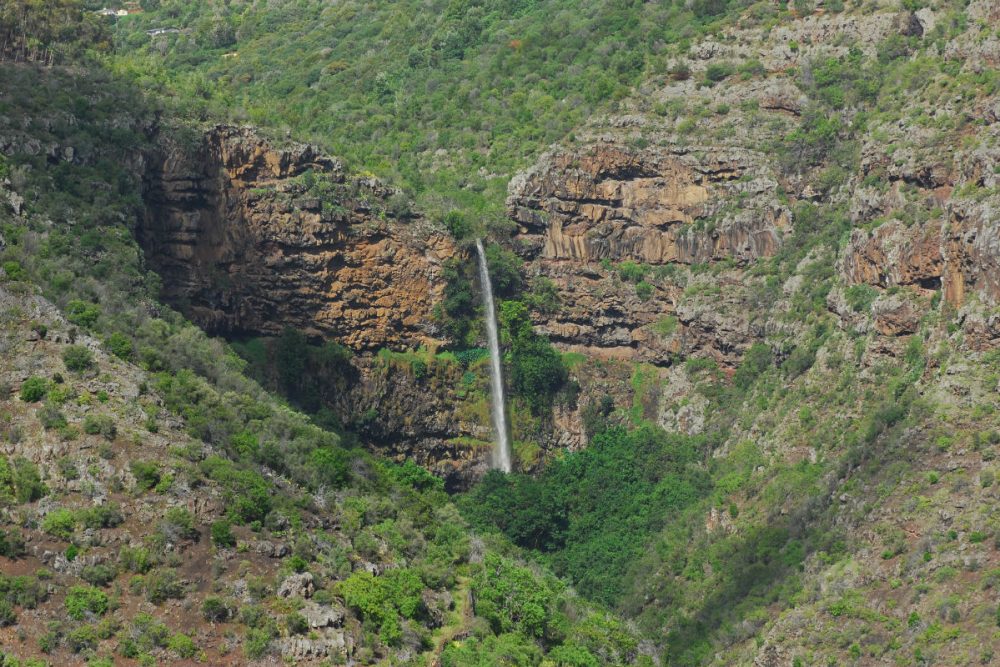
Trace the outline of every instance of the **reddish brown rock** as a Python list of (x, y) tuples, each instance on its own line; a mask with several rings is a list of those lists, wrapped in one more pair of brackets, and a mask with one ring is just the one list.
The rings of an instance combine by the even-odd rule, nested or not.
[(250, 130), (221, 126), (206, 134), (201, 145), (193, 151), (167, 145), (147, 176), (148, 213), (138, 234), (152, 266), (163, 276), (166, 300), (181, 305), (194, 320), (212, 332), (272, 334), (287, 326), (339, 341), (356, 350), (436, 344), (441, 339), (430, 314), (442, 291), (441, 262), (456, 252), (451, 240), (417, 216), (388, 221), (385, 213), (393, 193), (375, 181), (348, 181), (339, 163), (305, 144), (277, 150)]

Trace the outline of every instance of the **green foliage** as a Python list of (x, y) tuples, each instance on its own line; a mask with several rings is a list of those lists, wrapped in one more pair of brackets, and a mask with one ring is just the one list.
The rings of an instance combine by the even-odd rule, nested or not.
[(473, 224), (469, 221), (467, 216), (461, 210), (453, 209), (446, 213), (443, 220), (445, 226), (454, 238), (458, 240), (462, 240), (472, 237), (476, 232)]
[(100, 315), (100, 308), (95, 304), (90, 304), (78, 299), (74, 299), (69, 302), (66, 308), (66, 316), (67, 320), (74, 324), (88, 328), (94, 327)]
[(759, 376), (773, 365), (773, 353), (768, 345), (761, 343), (754, 343), (746, 352), (733, 378), (734, 385), (741, 390), (747, 390)]
[(396, 466), (391, 466), (388, 471), (401, 486), (412, 488), (421, 491), (435, 490), (444, 491), (444, 483), (442, 479), (433, 475), (424, 468), (418, 465), (408, 458), (403, 464)]
[(566, 382), (568, 375), (561, 356), (545, 338), (534, 333), (527, 307), (520, 301), (502, 301), (499, 316), (502, 327), (502, 338), (510, 343), (510, 351), (507, 357), (509, 381), (516, 396), (523, 397), (534, 414), (539, 415), (550, 409), (555, 394)]
[[(424, 4), (414, 0), (368, 3), (361, 12), (357, 6), (307, 0), (282, 4), (177, 5), (168, 1), (117, 24), (118, 65), (144, 82), (147, 89), (171, 91), (166, 103), (188, 118), (229, 118), (279, 130), (289, 126), (297, 137), (320, 140), (357, 170), (369, 169), (408, 189), (433, 220), (442, 220), (457, 239), (503, 224), (506, 177), (596, 112), (610, 107), (647, 74), (665, 44), (675, 44), (736, 15), (745, 5), (725, 0), (700, 0), (689, 7), (675, 3), (581, 3), (568, 0), (505, 3), (498, 0)], [(178, 26), (180, 35), (150, 38), (143, 31), (164, 25)], [(226, 57), (237, 40), (239, 58)]]
[(272, 492), (270, 487), (260, 474), (252, 470), (239, 469), (230, 462), (215, 456), (206, 459), (201, 463), (202, 471), (210, 478), (222, 485), (230, 516), (235, 521), (246, 524), (255, 521), (263, 521), (272, 508)]
[(3, 262), (2, 269), (7, 280), (18, 281), (26, 279), (27, 275), (24, 269), (19, 262), (12, 260)]
[(117, 434), (117, 427), (113, 418), (107, 415), (89, 414), (85, 416), (82, 427), (85, 433), (93, 435), (100, 435), (109, 441), (113, 441)]
[(498, 299), (513, 296), (521, 290), (522, 282), (520, 271), (521, 261), (518, 256), (496, 244), (491, 244), (485, 247), (485, 253), (489, 269), (490, 279), (495, 295)]
[(475, 337), (479, 330), (477, 324), (479, 318), (477, 312), (478, 294), (474, 288), (476, 274), (473, 263), (460, 261), (457, 257), (445, 261), (442, 270), (442, 276), (445, 282), (443, 298), (436, 316), (442, 321), (446, 330), (459, 347), (471, 347), (475, 345)]
[(200, 535), (195, 525), (194, 517), (187, 509), (180, 507), (173, 507), (168, 509), (160, 523), (160, 531), (169, 542), (177, 542), (181, 540), (197, 540)]
[(107, 349), (114, 355), (119, 358), (128, 361), (132, 361), (134, 354), (134, 348), (132, 340), (122, 333), (117, 331), (112, 333), (106, 341)]
[(206, 621), (215, 623), (224, 621), (228, 619), (232, 613), (230, 608), (226, 601), (218, 597), (210, 596), (205, 598), (202, 604), (202, 615)]
[(186, 591), (175, 570), (167, 568), (151, 570), (143, 579), (142, 585), (147, 601), (159, 605), (170, 599), (181, 599), (185, 597)]
[(73, 586), (67, 591), (65, 602), (67, 613), (72, 619), (81, 620), (93, 616), (102, 616), (108, 611), (110, 602), (107, 595), (102, 591), (91, 586)]
[(490, 473), (459, 502), (463, 512), (475, 526), (498, 528), (517, 544), (544, 552), (557, 573), (567, 575), (581, 592), (598, 600), (614, 601), (630, 565), (641, 552), (645, 543), (671, 514), (685, 508), (708, 491), (707, 475), (697, 467), (698, 453), (705, 440), (667, 433), (647, 425), (632, 432), (616, 427), (595, 436), (588, 447), (554, 462), (538, 477)]
[(21, 575), (17, 576), (8, 576), (0, 573), (0, 599), (14, 606), (19, 606), (26, 609), (34, 609), (48, 597), (48, 585), (37, 577)]
[(70, 540), (77, 524), (76, 515), (72, 510), (64, 508), (60, 508), (50, 511), (43, 519), (40, 526), (43, 531), (53, 536), (65, 540)]
[(62, 358), (67, 369), (76, 372), (81, 372), (89, 369), (94, 366), (94, 356), (90, 349), (83, 346), (75, 345), (70, 345), (62, 352)]
[(83, 580), (95, 587), (103, 587), (107, 585), (116, 578), (117, 572), (115, 568), (106, 564), (100, 563), (86, 566), (81, 570), (80, 576)]
[(105, 528), (112, 528), (121, 524), (124, 519), (120, 509), (118, 505), (114, 503), (108, 503), (103, 505), (82, 509), (75, 512), (77, 518), (86, 528), (94, 530)]
[(118, 651), (124, 658), (137, 658), (156, 649), (166, 647), (171, 635), (167, 627), (148, 613), (138, 613), (119, 635)]
[(517, 566), (510, 560), (495, 554), (489, 554), (484, 562), (482, 572), (475, 577), (472, 586), (476, 602), (476, 614), (488, 620), (496, 634), (517, 632), (530, 637), (543, 637), (546, 633), (548, 623), (552, 614), (551, 609), (555, 597), (552, 591), (540, 583), (529, 569)]
[(706, 82), (710, 84), (719, 82), (730, 76), (734, 73), (735, 69), (730, 63), (711, 62), (707, 67), (705, 73)]
[(22, 557), (26, 552), (26, 547), (24, 538), (19, 532), (13, 529), (9, 530), (0, 529), (0, 556), (10, 559), (16, 559)]
[(236, 539), (232, 532), (230, 521), (224, 520), (212, 522), (210, 531), (213, 544), (220, 548), (229, 548), (236, 545)]
[(158, 464), (150, 461), (132, 461), (130, 464), (130, 469), (136, 480), (136, 489), (140, 491), (147, 491), (155, 487), (161, 481), (162, 475)]
[(317, 487), (341, 488), (349, 481), (350, 475), (348, 466), (350, 461), (350, 456), (344, 449), (315, 449), (310, 458), (315, 475), (315, 483)]
[(394, 644), (400, 640), (402, 636), (400, 617), (413, 619), (421, 608), (423, 585), (417, 573), (410, 569), (399, 568), (390, 570), (377, 578), (364, 570), (357, 571), (340, 584), (340, 591), (346, 604), (360, 613), (365, 621), (378, 629), (381, 639), (388, 644)]
[(654, 288), (651, 284), (641, 280), (635, 287), (637, 296), (644, 301), (650, 299), (653, 293)]
[(194, 641), (188, 636), (182, 633), (178, 633), (170, 637), (167, 643), (167, 648), (179, 657), (183, 659), (193, 659), (198, 652), (198, 648)]
[(869, 311), (872, 303), (879, 293), (872, 287), (866, 284), (859, 284), (848, 287), (845, 291), (845, 298), (848, 304), (854, 312), (865, 312)]
[(270, 649), (270, 645), (272, 638), (272, 633), (265, 629), (252, 628), (247, 630), (246, 636), (243, 645), (243, 651), (246, 658), (253, 660), (257, 660), (265, 656)]
[(560, 667), (599, 667), (600, 663), (596, 657), (585, 647), (577, 644), (567, 643), (556, 647), (550, 651), (546, 657)]
[(441, 667), (493, 667), (497, 665), (505, 665), (511, 667), (533, 667), (540, 664), (543, 656), (541, 650), (535, 642), (519, 634), (512, 633), (498, 636), (490, 635), (483, 638), (470, 638), (459, 642), (455, 642), (446, 647), (441, 656)]
[(8, 600), (4, 599), (0, 601), (0, 628), (10, 626), (17, 623), (17, 615), (12, 604)]
[(35, 464), (22, 457), (16, 457), (12, 462), (0, 457), (0, 505), (15, 501), (19, 503), (27, 503), (36, 501), (48, 494), (48, 488), (42, 483), (39, 471)]
[(20, 397), (22, 401), (29, 402), (37, 402), (43, 399), (47, 393), (49, 384), (45, 379), (36, 376), (32, 376), (25, 380), (22, 384), (20, 392)]

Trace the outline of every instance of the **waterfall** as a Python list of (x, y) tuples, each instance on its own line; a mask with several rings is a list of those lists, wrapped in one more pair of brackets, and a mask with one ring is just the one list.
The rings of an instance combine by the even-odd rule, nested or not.
[(476, 246), (478, 257), (482, 296), (486, 312), (486, 318), (491, 367), (491, 409), (493, 426), (496, 433), (493, 462), (494, 466), (505, 472), (511, 472), (511, 455), (506, 418), (503, 381), (496, 313), (491, 283), (484, 248), (480, 239), (476, 239)]

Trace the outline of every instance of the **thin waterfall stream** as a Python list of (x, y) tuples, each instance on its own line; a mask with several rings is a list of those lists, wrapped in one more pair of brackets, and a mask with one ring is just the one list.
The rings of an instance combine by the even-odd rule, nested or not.
[(493, 465), (504, 472), (510, 472), (512, 468), (511, 461), (511, 454), (505, 408), (505, 401), (496, 313), (492, 288), (484, 248), (481, 240), (477, 239), (476, 244), (482, 293), (486, 314), (487, 331), (491, 366), (491, 411), (493, 426), (496, 433), (494, 446)]

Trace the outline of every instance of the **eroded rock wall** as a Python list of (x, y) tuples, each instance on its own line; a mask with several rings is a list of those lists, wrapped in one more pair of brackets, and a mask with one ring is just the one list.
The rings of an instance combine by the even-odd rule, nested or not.
[(205, 329), (218, 334), (275, 334), (287, 325), (316, 336), (334, 339), (357, 351), (439, 344), (441, 336), (430, 314), (442, 291), (441, 263), (456, 252), (451, 240), (418, 217), (385, 215), (393, 192), (373, 180), (347, 180), (340, 163), (303, 144), (279, 150), (249, 129), (221, 126), (209, 131), (191, 148), (166, 140), (147, 177), (148, 212), (138, 235), (153, 268), (163, 276), (165, 299), (179, 306)]

